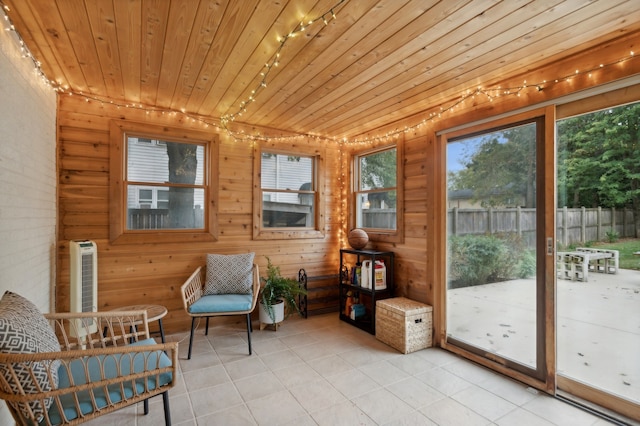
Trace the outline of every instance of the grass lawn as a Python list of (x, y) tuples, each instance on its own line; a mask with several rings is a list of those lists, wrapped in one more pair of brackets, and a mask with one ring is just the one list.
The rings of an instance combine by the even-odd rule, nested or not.
[(634, 255), (634, 252), (640, 252), (640, 239), (621, 239), (614, 243), (606, 243), (602, 242), (594, 243), (589, 247), (617, 250), (619, 251), (619, 267), (622, 269), (629, 269), (640, 270), (640, 255)]

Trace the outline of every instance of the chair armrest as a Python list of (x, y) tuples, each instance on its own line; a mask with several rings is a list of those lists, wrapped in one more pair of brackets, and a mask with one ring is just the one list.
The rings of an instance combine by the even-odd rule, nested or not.
[(186, 312), (189, 312), (189, 307), (203, 296), (204, 276), (205, 268), (201, 265), (193, 272), (189, 278), (185, 281), (180, 290), (183, 302), (183, 306)]
[(257, 264), (253, 264), (253, 284), (252, 289), (253, 295), (252, 306), (252, 310), (255, 308), (259, 294), (261, 286), (259, 274), (259, 268)]
[(139, 311), (113, 311), (66, 313), (53, 313), (45, 314), (58, 338), (63, 351), (78, 349), (87, 349), (104, 348), (112, 346), (123, 346), (141, 340), (149, 339), (149, 331), (146, 310)]
[[(95, 413), (112, 411), (123, 406), (132, 404), (163, 392), (174, 386), (177, 370), (178, 342), (171, 343), (128, 346), (27, 354), (14, 354), (0, 353), (0, 366), (6, 373), (0, 376), (0, 398), (6, 400), (14, 416), (18, 415), (27, 423), (57, 424), (61, 417), (65, 417), (72, 413), (69, 419), (81, 417), (91, 418)], [(60, 363), (58, 370), (60, 376), (65, 376), (58, 385), (49, 372), (50, 389), (42, 389), (40, 383), (32, 382), (32, 391), (25, 380), (36, 380), (32, 368), (36, 365), (45, 366), (48, 373), (54, 363)], [(43, 420), (38, 419), (33, 409), (38, 406), (46, 413)], [(17, 376), (20, 369), (32, 371), (30, 375)], [(12, 387), (19, 392), (11, 392)], [(48, 417), (53, 414), (54, 418)]]

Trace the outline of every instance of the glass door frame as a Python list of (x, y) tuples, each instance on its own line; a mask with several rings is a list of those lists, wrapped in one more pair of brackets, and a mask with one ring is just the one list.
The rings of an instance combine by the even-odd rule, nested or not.
[[(616, 417), (615, 413), (620, 414), (636, 421), (640, 421), (638, 413), (638, 405), (630, 401), (563, 375), (557, 375), (556, 379), (557, 387), (557, 395), (565, 399), (584, 405), (595, 404), (598, 411), (602, 408), (614, 411), (612, 417)], [(636, 103), (640, 101), (640, 87), (639, 78), (637, 77), (631, 80), (632, 84), (619, 88), (607, 91), (600, 90), (594, 93), (588, 93), (578, 99), (571, 99), (565, 102), (558, 102), (556, 109), (556, 119), (562, 119), (596, 111), (607, 108), (612, 108), (630, 103)]]
[[(555, 393), (556, 360), (555, 355), (556, 336), (555, 331), (555, 175), (555, 107), (550, 106), (485, 121), (481, 123), (437, 133), (435, 147), (434, 175), (436, 188), (442, 188), (434, 195), (433, 202), (437, 212), (433, 227), (435, 263), (440, 265), (434, 272), (436, 294), (435, 298), (441, 307), (436, 323), (436, 331), (441, 347), (549, 393)], [(537, 294), (536, 322), (537, 326), (536, 365), (534, 369), (501, 357), (447, 338), (447, 297), (446, 293), (447, 281), (447, 232), (446, 219), (447, 203), (446, 148), (449, 140), (494, 129), (506, 128), (533, 121), (537, 121), (537, 151), (536, 196), (538, 213), (537, 218), (536, 262)]]

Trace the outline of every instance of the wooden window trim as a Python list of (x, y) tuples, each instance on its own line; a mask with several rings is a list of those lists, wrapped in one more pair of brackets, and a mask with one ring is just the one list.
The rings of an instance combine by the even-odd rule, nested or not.
[(383, 243), (400, 243), (404, 242), (404, 134), (393, 143), (388, 145), (378, 146), (372, 149), (352, 152), (350, 160), (351, 166), (351, 192), (349, 212), (349, 229), (356, 228), (356, 218), (357, 194), (356, 190), (357, 184), (356, 179), (358, 179), (355, 162), (357, 157), (391, 148), (396, 147), (396, 229), (386, 231), (377, 229), (363, 228), (369, 237), (369, 241)]
[[(325, 153), (324, 149), (313, 147), (303, 147), (299, 146), (289, 149), (277, 149), (256, 144), (253, 151), (253, 184), (254, 188), (253, 195), (253, 240), (306, 239), (320, 239), (325, 237), (325, 183)], [(315, 207), (314, 229), (290, 228), (262, 228), (262, 212), (261, 161), (263, 152), (293, 156), (298, 155), (315, 158), (317, 187), (315, 197)]]
[[(218, 220), (217, 216), (218, 196), (218, 186), (214, 179), (217, 174), (216, 162), (218, 157), (219, 144), (217, 135), (189, 129), (175, 128), (159, 125), (111, 120), (110, 125), (110, 158), (109, 181), (109, 225), (110, 240), (112, 244), (166, 243), (175, 242), (193, 242), (216, 241), (218, 233)], [(206, 194), (208, 206), (203, 230), (189, 230), (131, 231), (126, 229), (126, 213), (127, 207), (125, 183), (123, 177), (126, 170), (125, 139), (128, 133), (138, 134), (162, 140), (205, 143), (205, 157), (209, 162), (205, 178)]]
[(560, 103), (556, 108), (558, 120), (576, 116), (582, 114), (592, 113), (603, 109), (619, 107), (626, 104), (637, 103), (640, 99), (640, 84), (636, 84), (631, 86), (626, 87), (602, 94), (596, 94), (591, 96), (583, 97), (578, 100), (565, 103)]
[(384, 243), (404, 243), (404, 140), (404, 135), (401, 135), (394, 143), (376, 147), (375, 148), (361, 151), (353, 152), (351, 156), (351, 171), (352, 179), (350, 203), (349, 229), (356, 228), (357, 200), (356, 198), (358, 193), (355, 190), (357, 183), (357, 173), (356, 158), (360, 156), (395, 147), (397, 164), (396, 175), (396, 190), (397, 194), (396, 205), (396, 230), (386, 230), (363, 228), (366, 231), (370, 241)]

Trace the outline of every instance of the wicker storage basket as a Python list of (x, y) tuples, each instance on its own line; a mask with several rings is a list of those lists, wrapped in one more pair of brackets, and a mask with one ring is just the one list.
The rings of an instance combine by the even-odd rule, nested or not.
[(376, 338), (401, 352), (406, 354), (432, 346), (432, 307), (428, 305), (402, 297), (379, 300), (376, 303), (376, 318), (375, 322)]

